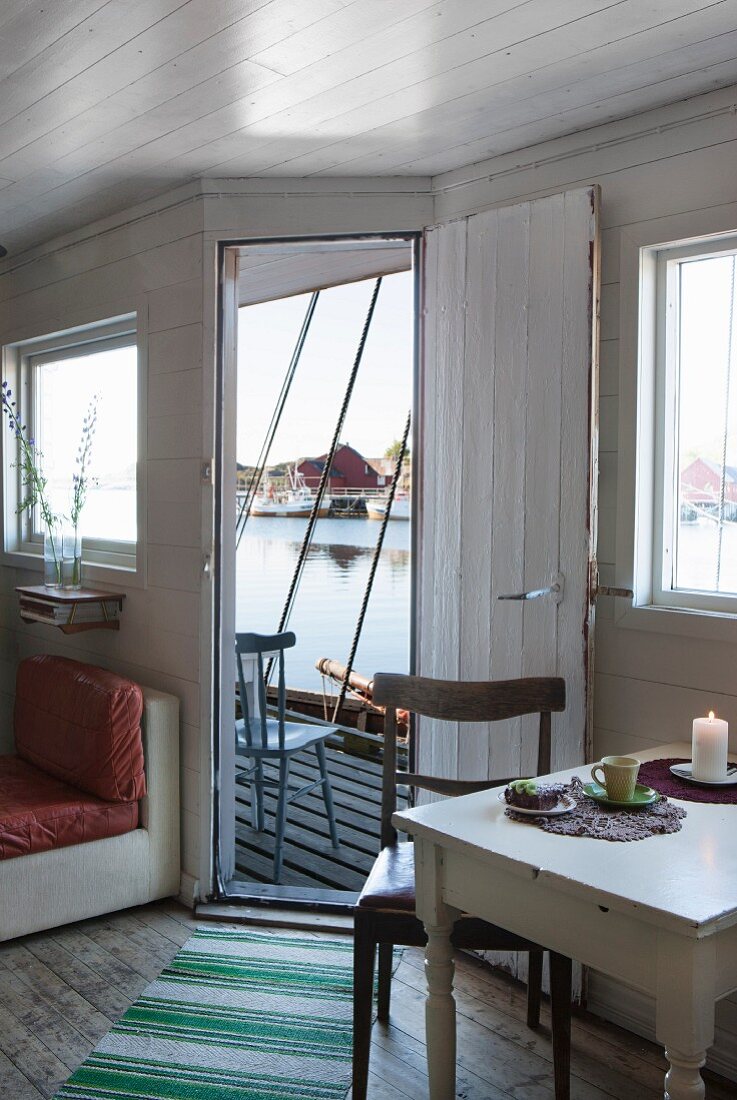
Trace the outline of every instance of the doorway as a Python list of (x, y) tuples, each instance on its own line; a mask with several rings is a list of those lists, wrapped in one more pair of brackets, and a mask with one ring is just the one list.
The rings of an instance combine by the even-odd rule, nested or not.
[[(595, 596), (598, 297), (598, 189), (582, 188), (437, 224), (423, 235), (422, 363), (412, 442), (412, 628), (417, 624), (417, 646), (412, 638), (410, 667), (425, 676), (454, 680), (514, 679), (521, 676), (558, 675), (567, 681), (567, 710), (552, 727), (552, 759), (555, 768), (581, 763), (588, 755), (591, 733), (593, 600)], [(217, 408), (222, 417), (216, 523), (221, 537), (215, 580), (232, 578), (232, 599), (216, 598), (216, 678), (223, 699), (215, 701), (216, 726), (220, 734), (214, 753), (218, 831), (216, 839), (221, 894), (235, 881), (236, 825), (232, 695), (235, 676), (236, 483), (232, 472), (237, 449), (237, 324), (243, 243), (223, 245), (222, 317), (223, 389)], [(463, 724), (440, 721), (417, 730), (417, 769), (424, 774), (464, 779), (531, 774), (536, 743), (525, 723), (516, 719), (468, 732)], [(385, 260), (379, 254), (401, 240), (408, 249), (414, 238), (374, 238), (326, 242), (252, 242), (256, 248), (277, 244), (273, 270), (286, 263), (283, 279), (291, 279), (289, 296), (342, 283), (325, 269), (330, 245), (364, 264), (342, 281), (379, 278)], [(251, 896), (279, 891), (287, 898), (301, 887), (247, 884)], [(311, 899), (335, 901), (336, 892), (315, 887)], [(290, 263), (310, 243), (319, 255)]]
[[(417, 355), (417, 238), (410, 236), (243, 243), (226, 247), (222, 331), (231, 333), (231, 370), (223, 369), (223, 448), (220, 465), (222, 564), (218, 572), (221, 652), (215, 846), (218, 896), (307, 904), (351, 904), (378, 852), (383, 714), (371, 703), (371, 681), (376, 671), (411, 672), (414, 666), (413, 473), (416, 452), (412, 421)], [(284, 730), (312, 727), (323, 740), (338, 843), (334, 847), (317, 754), (312, 746), (290, 760), (289, 797), (283, 843), (278, 838), (279, 760), (263, 762), (261, 795), (244, 744), (242, 694), (249, 721), (260, 704), (251, 686), (235, 688), (237, 671), (231, 652), (236, 634), (272, 635), (293, 632), (296, 643), (285, 651)], [(266, 661), (264, 704), (270, 721), (279, 722), (279, 661)], [(240, 742), (234, 736), (234, 718), (240, 722)], [(402, 748), (407, 766), (409, 737)]]

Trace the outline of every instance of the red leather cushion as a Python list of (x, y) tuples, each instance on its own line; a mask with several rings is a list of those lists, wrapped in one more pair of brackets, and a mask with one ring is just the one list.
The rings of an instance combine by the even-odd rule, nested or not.
[(141, 688), (132, 682), (100, 668), (57, 656), (43, 655), (22, 660), (17, 670), (14, 726), (16, 749), (19, 756), (43, 771), (102, 799), (118, 802), (129, 802), (140, 799), (145, 793), (144, 762), (140, 725), (143, 707)]
[(49, 775), (14, 755), (0, 757), (0, 860), (123, 834), (138, 827), (138, 802), (108, 802), (83, 792)]
[(399, 842), (394, 845), (383, 848), (376, 859), (358, 899), (357, 905), (362, 908), (400, 910), (406, 912), (415, 912), (414, 844), (407, 842)]

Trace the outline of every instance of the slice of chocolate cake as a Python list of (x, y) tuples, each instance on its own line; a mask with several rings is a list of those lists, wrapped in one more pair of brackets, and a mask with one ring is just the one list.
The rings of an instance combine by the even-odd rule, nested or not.
[(555, 807), (565, 791), (564, 784), (547, 784), (541, 783), (534, 779), (520, 779), (509, 784), (504, 793), (506, 802), (512, 807), (516, 806), (523, 809), (549, 810)]

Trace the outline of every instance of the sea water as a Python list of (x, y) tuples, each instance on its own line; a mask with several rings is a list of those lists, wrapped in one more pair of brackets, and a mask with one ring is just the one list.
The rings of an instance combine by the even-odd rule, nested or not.
[[(287, 627), (296, 633), (297, 645), (285, 654), (288, 686), (320, 691), (323, 680), (315, 668), (316, 660), (325, 656), (346, 664), (381, 523), (364, 518), (318, 520)], [(276, 632), (307, 524), (307, 519), (250, 517), (238, 550), (236, 564), (236, 627), (237, 631)], [(370, 678), (376, 672), (409, 672), (410, 580), (410, 523), (390, 520), (385, 537), (353, 669)]]

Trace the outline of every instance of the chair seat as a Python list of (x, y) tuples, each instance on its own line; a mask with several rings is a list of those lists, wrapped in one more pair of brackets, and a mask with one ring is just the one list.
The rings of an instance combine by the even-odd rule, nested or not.
[[(408, 945), (426, 943), (426, 938), (422, 924), (415, 915), (414, 843), (403, 842), (383, 848), (377, 858), (357, 901), (357, 908), (367, 911), (401, 914), (414, 918), (416, 927), (411, 927), (402, 915), (403, 927), (407, 932), (405, 939)], [(501, 950), (543, 950), (539, 945), (505, 929), (468, 914), (463, 914), (455, 921), (452, 939), (455, 948)], [(395, 933), (398, 927), (394, 918), (392, 928)]]
[(377, 857), (357, 902), (358, 908), (397, 910), (414, 914), (415, 907), (414, 847), (413, 843), (403, 842), (383, 848)]
[[(265, 747), (261, 744), (261, 732), (258, 726), (254, 732), (255, 743), (251, 746), (247, 744), (245, 735), (244, 722), (242, 719), (235, 722), (237, 744), (236, 755), (256, 756), (279, 753), (279, 722), (275, 719), (266, 719), (267, 743)], [(324, 739), (336, 730), (332, 727), (293, 723), (285, 723), (284, 752), (295, 752), (308, 747)]]

